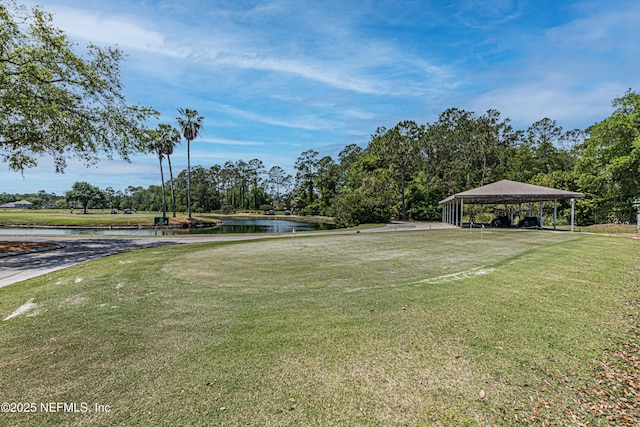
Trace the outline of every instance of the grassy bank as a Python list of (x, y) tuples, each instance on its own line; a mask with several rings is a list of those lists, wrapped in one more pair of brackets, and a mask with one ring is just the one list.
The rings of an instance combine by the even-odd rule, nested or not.
[(593, 225), (584, 227), (578, 227), (579, 230), (583, 232), (613, 234), (638, 233), (638, 228), (637, 224), (597, 224)]
[[(39, 226), (50, 227), (98, 227), (123, 226), (136, 227), (140, 224), (153, 227), (154, 217), (162, 216), (161, 212), (140, 212), (133, 214), (111, 214), (109, 210), (89, 210), (87, 214), (83, 214), (81, 210), (76, 210), (72, 213), (67, 210), (54, 209), (46, 210), (13, 209), (0, 211), (0, 226), (28, 226), (35, 227)], [(222, 219), (280, 219), (313, 223), (320, 223), (331, 224), (335, 223), (334, 218), (316, 216), (310, 217), (285, 215), (236, 214), (232, 215), (198, 214), (193, 218), (203, 222), (216, 222)], [(178, 213), (178, 218), (185, 219), (187, 214)]]
[[(246, 242), (164, 247), (113, 256), (0, 289), (0, 318), (11, 317), (21, 305), (25, 312), (0, 323), (0, 388), (5, 402), (36, 402), (38, 412), (0, 414), (10, 425), (318, 425), (363, 426), (382, 425), (523, 425), (525, 419), (536, 425), (590, 418), (590, 410), (579, 402), (576, 390), (591, 384), (603, 350), (624, 336), (628, 327), (628, 302), (638, 295), (638, 240), (561, 233), (485, 230), (481, 241), (479, 230), (444, 230), (436, 231), (339, 235)], [(41, 413), (40, 402), (86, 402), (91, 410), (87, 413)], [(95, 404), (110, 406), (108, 412), (94, 412)]]
[[(12, 210), (0, 211), (0, 225), (7, 226), (22, 226), (69, 227), (71, 226), (82, 227), (135, 226), (139, 224), (153, 226), (154, 218), (163, 215), (157, 212), (142, 212), (134, 214), (110, 214), (110, 210), (89, 210), (88, 214), (83, 214), (81, 210), (74, 210), (74, 214), (69, 212), (71, 211), (54, 209), (48, 210)], [(184, 218), (184, 214), (179, 217)]]
[(280, 214), (268, 215), (261, 213), (249, 212), (251, 213), (220, 214), (208, 213), (204, 214), (200, 214), (200, 217), (208, 219), (222, 220), (226, 219), (241, 220), (254, 220), (258, 219), (273, 220), (282, 220), (303, 222), (313, 224), (335, 224), (335, 218), (323, 216), (311, 216), (289, 215)]

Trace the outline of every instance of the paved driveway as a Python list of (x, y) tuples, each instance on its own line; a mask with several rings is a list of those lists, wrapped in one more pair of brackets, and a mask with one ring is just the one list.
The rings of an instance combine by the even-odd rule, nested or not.
[[(58, 249), (6, 257), (0, 258), (0, 287), (31, 278), (89, 260), (129, 250), (175, 243), (170, 241), (145, 239), (109, 238), (40, 238), (24, 237), (20, 238), (12, 236), (11, 240), (51, 241), (65, 246)], [(10, 239), (2, 237), (3, 241)]]

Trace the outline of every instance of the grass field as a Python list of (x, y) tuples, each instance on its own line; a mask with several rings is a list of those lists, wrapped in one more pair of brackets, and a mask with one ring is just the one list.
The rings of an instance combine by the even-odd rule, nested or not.
[[(34, 210), (21, 209), (17, 210), (10, 210), (0, 211), (0, 225), (9, 226), (60, 226), (97, 227), (120, 226), (138, 226), (138, 224), (153, 226), (154, 222), (154, 217), (162, 216), (162, 214), (157, 212), (142, 212), (134, 214), (122, 214), (112, 215), (109, 210), (90, 210), (87, 214), (83, 214), (81, 209), (76, 209), (72, 215), (69, 210), (53, 209)], [(185, 218), (184, 214), (179, 217)]]
[[(359, 234), (163, 247), (112, 256), (0, 289), (0, 388), (3, 402), (35, 403), (35, 413), (0, 413), (0, 425), (130, 425), (385, 426), (400, 425), (449, 426), (502, 425), (576, 425), (573, 419), (606, 426), (606, 420), (594, 418), (580, 390), (591, 390), (606, 349), (625, 339), (632, 323), (632, 301), (638, 297), (639, 240), (565, 233), (487, 230), (455, 230)], [(78, 412), (44, 413), (41, 403), (75, 403)]]
[[(639, 230), (637, 224), (594, 224), (596, 225), (584, 226), (575, 226), (575, 231), (592, 233), (603, 234), (627, 234), (631, 233), (638, 234)], [(557, 227), (559, 229), (566, 230), (570, 230), (570, 226), (566, 225)]]

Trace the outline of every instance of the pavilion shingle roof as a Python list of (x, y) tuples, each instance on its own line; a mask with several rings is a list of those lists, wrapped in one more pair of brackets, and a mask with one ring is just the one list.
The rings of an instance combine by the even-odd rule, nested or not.
[(507, 180), (503, 180), (497, 182), (473, 189), (455, 194), (439, 202), (441, 204), (448, 203), (455, 200), (462, 200), (466, 203), (475, 204), (494, 204), (503, 203), (507, 204), (516, 203), (559, 200), (584, 197), (585, 194), (518, 182)]

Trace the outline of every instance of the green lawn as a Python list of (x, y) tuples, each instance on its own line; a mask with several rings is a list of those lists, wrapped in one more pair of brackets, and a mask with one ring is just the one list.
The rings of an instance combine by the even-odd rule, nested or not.
[[(76, 226), (83, 227), (136, 226), (139, 224), (153, 226), (154, 222), (154, 217), (162, 216), (162, 214), (157, 212), (142, 212), (134, 214), (110, 214), (110, 210), (89, 210), (88, 214), (83, 214), (81, 209), (75, 209), (73, 214), (68, 210), (54, 209), (32, 210), (21, 209), (19, 210), (8, 210), (0, 211), (0, 225), (9, 226), (22, 226), (26, 225), (35, 226)], [(179, 217), (185, 217), (183, 214)]]
[[(0, 388), (3, 402), (36, 402), (37, 413), (0, 413), (0, 422), (9, 425), (257, 425), (262, 426), (519, 425), (572, 424), (572, 416), (589, 421), (590, 413), (576, 390), (590, 387), (604, 350), (625, 336), (629, 327), (629, 301), (638, 296), (639, 240), (552, 232), (486, 230), (456, 230), (358, 234), (163, 247), (112, 256), (0, 289), (0, 318), (4, 319), (29, 300), (31, 309), (0, 323)], [(41, 402), (87, 403), (88, 413), (42, 413)], [(95, 412), (95, 404), (109, 405), (109, 412)]]

